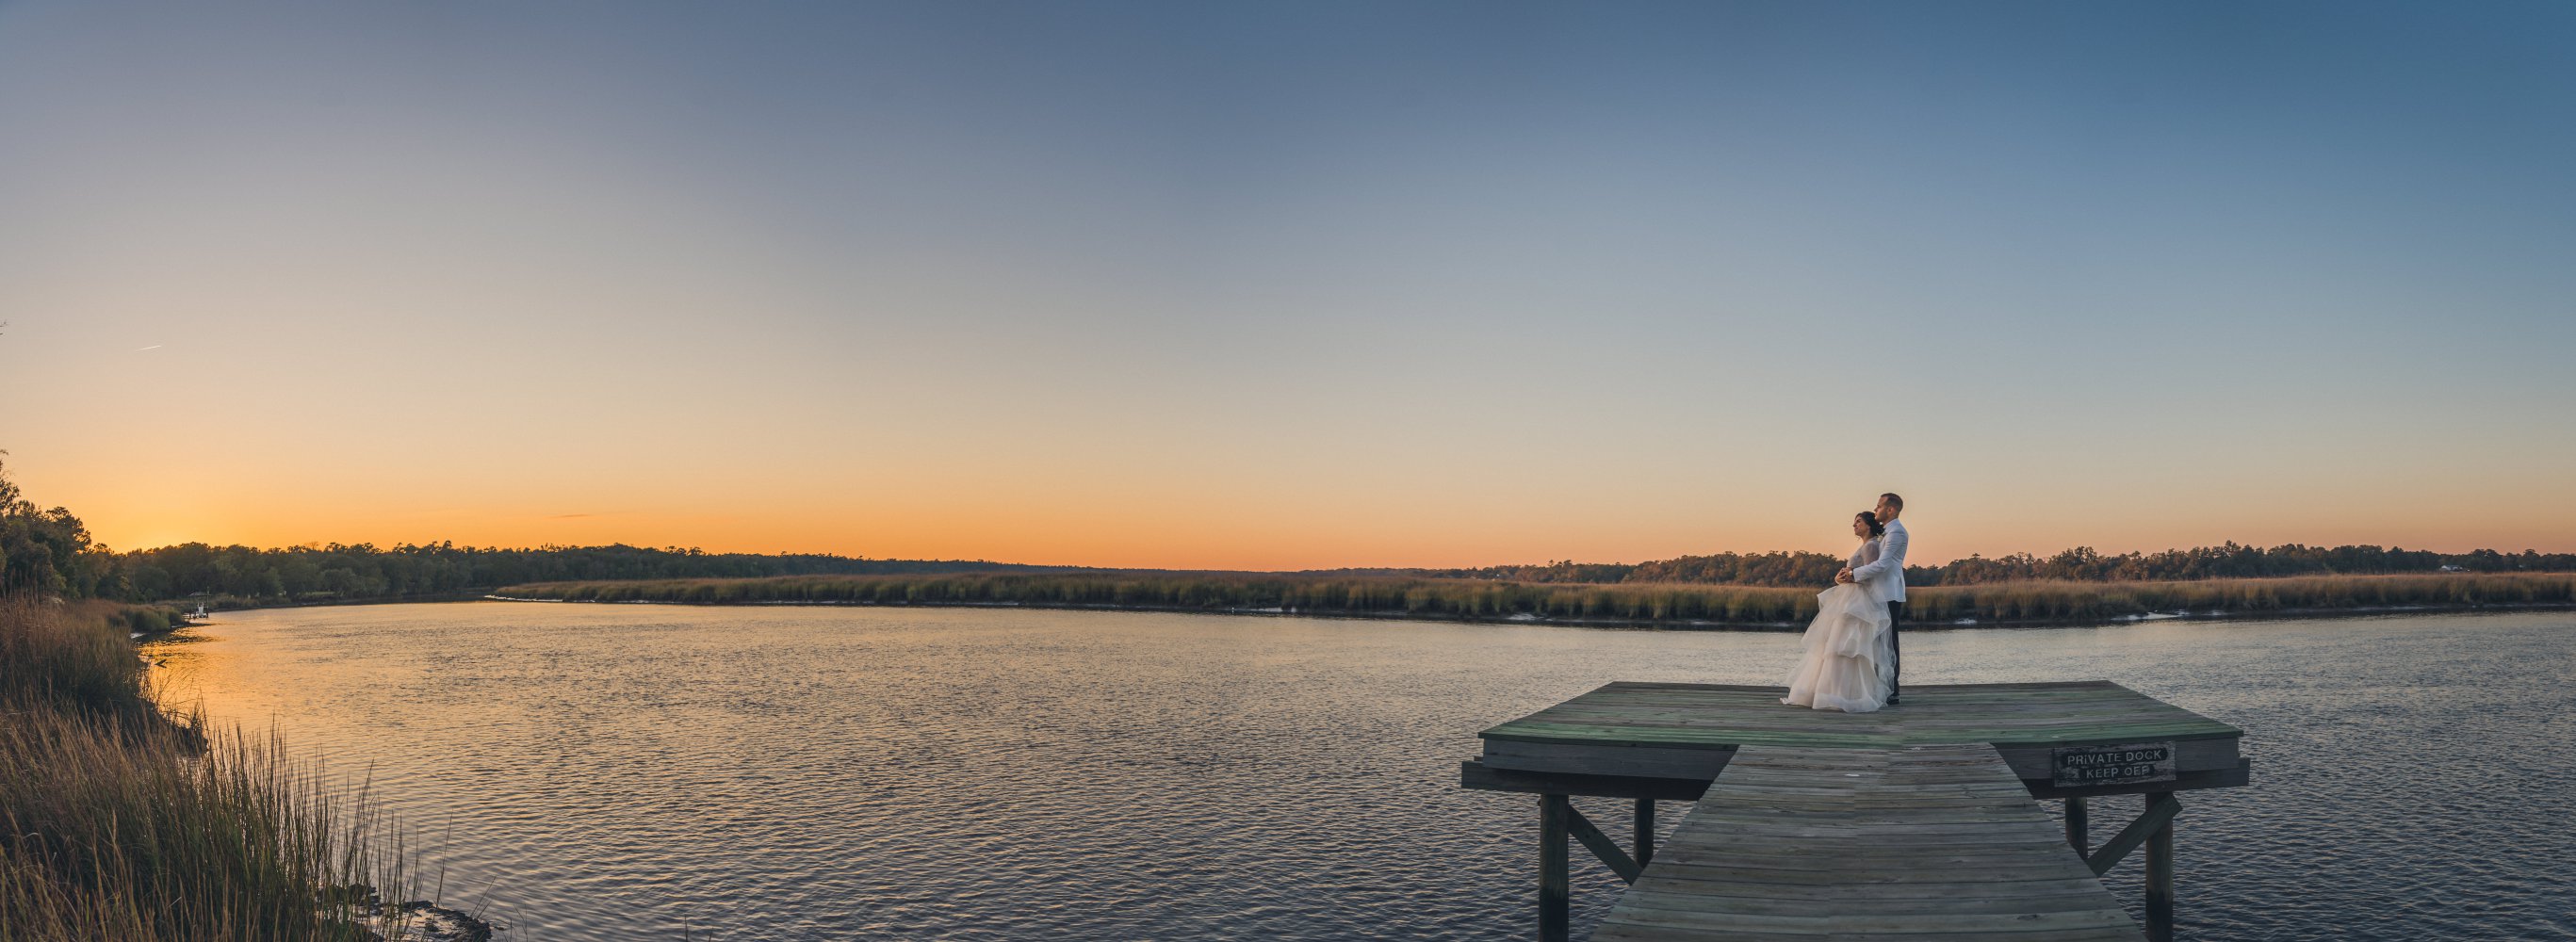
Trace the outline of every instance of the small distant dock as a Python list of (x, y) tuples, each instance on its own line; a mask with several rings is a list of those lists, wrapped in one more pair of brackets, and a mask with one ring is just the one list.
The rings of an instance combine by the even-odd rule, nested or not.
[[(2103, 680), (2065, 683), (1907, 686), (1900, 706), (1857, 715), (1784, 706), (1779, 687), (1618, 682), (1483, 732), (1484, 754), (1462, 765), (1464, 788), (1540, 795), (1539, 939), (1569, 938), (1569, 844), (1578, 842), (1631, 885), (1592, 937), (1603, 942), (1891, 942), (1922, 939), (2087, 942), (2172, 939), (2175, 791), (2247, 785), (2251, 762), (2239, 754), (2242, 731)], [(2143, 846), (2147, 873), (2143, 932), (2098, 878)], [(1625, 849), (1572, 806), (1571, 795), (1633, 799), (1632, 843)], [(2088, 797), (2144, 794), (2143, 813), (2097, 846), (2091, 842)], [(1659, 800), (1697, 803), (1667, 841), (1656, 847), (1654, 819)], [(2062, 833), (2038, 801), (2065, 802)]]

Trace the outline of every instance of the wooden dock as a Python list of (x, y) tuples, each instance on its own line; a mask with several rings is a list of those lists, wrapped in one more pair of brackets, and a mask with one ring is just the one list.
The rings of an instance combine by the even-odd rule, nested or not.
[[(1568, 935), (1568, 844), (1577, 840), (1632, 886), (1593, 937), (1604, 941), (2002, 939), (2012, 942), (2066, 942), (2171, 937), (2174, 791), (2246, 785), (2251, 765), (2237, 750), (2243, 732), (2106, 681), (2043, 684), (1909, 686), (1902, 705), (1861, 716), (1783, 706), (1781, 687), (1617, 682), (1482, 733), (1484, 754), (1461, 767), (1465, 787), (1540, 795), (1540, 938), (1552, 942)], [(2147, 924), (2142, 932), (2097, 878), (2141, 845), (2147, 849)], [(1571, 806), (1576, 795), (1635, 799), (1634, 849), (1623, 849)], [(2143, 814), (2098, 847), (2090, 844), (2087, 797), (2146, 794)], [(1663, 848), (1653, 845), (1655, 801), (1698, 802)], [(2067, 803), (2063, 834), (2036, 801), (2045, 798)]]

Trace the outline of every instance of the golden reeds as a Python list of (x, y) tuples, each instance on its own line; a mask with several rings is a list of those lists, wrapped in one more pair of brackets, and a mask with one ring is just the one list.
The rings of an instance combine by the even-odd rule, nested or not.
[[(1469, 620), (1531, 619), (1677, 625), (1798, 625), (1814, 615), (1817, 589), (1671, 583), (1543, 583), (1398, 577), (1127, 573), (779, 577), (535, 583), (497, 590), (500, 597), (572, 601), (767, 604), (1011, 605), (1418, 617)], [(2429, 607), (2451, 608), (2576, 602), (2576, 574), (2488, 574), (2306, 577), (2126, 583), (2047, 581), (1914, 588), (1907, 616), (1917, 622), (2066, 623), (2111, 620), (2167, 612), (2251, 614)]]

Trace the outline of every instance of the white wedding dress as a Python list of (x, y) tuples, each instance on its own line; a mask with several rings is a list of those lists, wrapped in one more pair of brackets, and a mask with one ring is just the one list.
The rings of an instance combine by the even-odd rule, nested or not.
[[(1864, 714), (1884, 707), (1894, 674), (1887, 606), (1860, 583), (1837, 584), (1819, 595), (1819, 611), (1802, 638), (1803, 657), (1788, 679), (1789, 693), (1783, 704)], [(1856, 569), (1878, 559), (1881, 541), (1872, 537), (1857, 548), (1848, 564)]]

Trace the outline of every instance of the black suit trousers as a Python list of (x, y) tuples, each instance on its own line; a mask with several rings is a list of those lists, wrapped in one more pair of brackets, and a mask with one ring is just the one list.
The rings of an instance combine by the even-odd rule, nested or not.
[(1891, 700), (1897, 697), (1901, 682), (1901, 652), (1899, 644), (1900, 636), (1899, 629), (1903, 623), (1904, 601), (1892, 600), (1887, 603), (1890, 620), (1889, 631), (1890, 659), (1890, 673), (1891, 677), (1889, 695)]

